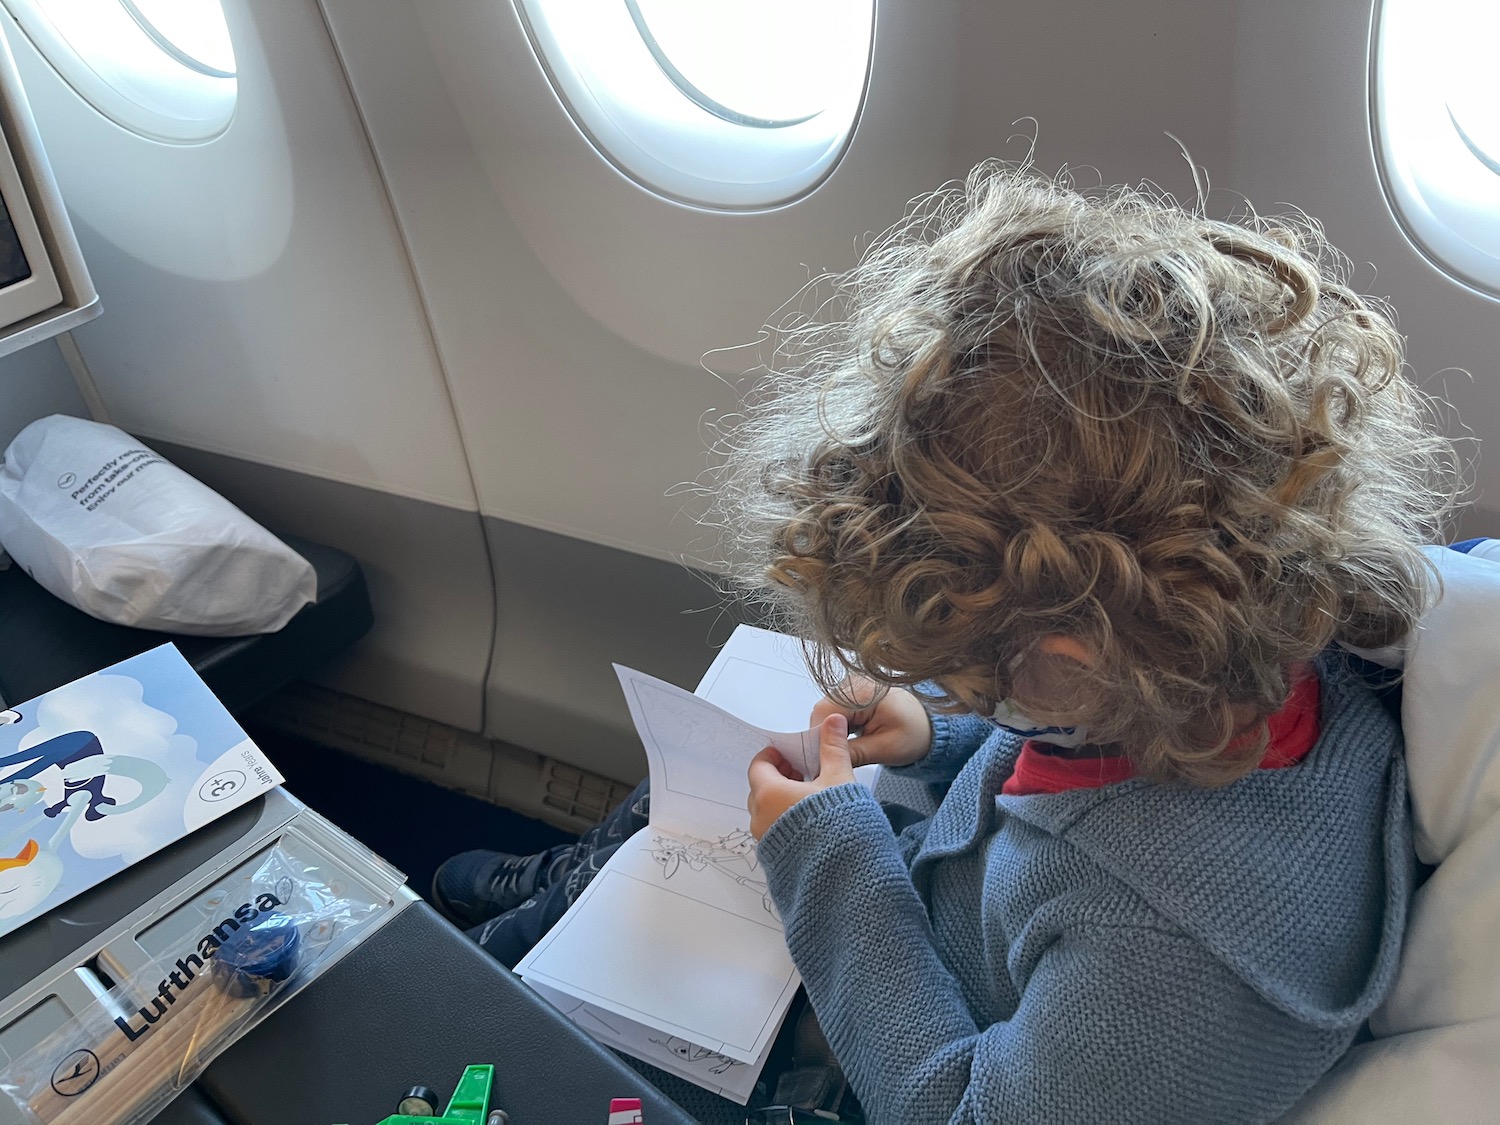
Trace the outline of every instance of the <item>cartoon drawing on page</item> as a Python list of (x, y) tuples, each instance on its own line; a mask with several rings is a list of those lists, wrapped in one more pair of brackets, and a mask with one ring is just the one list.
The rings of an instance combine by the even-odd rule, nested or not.
[[(81, 821), (96, 822), (112, 816), (127, 815), (157, 799), (167, 788), (171, 778), (157, 762), (132, 754), (107, 754), (96, 732), (68, 722), (65, 716), (52, 716), (67, 728), (51, 734), (48, 727), (40, 727), (14, 752), (0, 756), (0, 817), (19, 819), (19, 823), (0, 836), (0, 918), (12, 918), (35, 910), (59, 887), (67, 867), (60, 852), (65, 842), (76, 845), (72, 834)], [(38, 809), (42, 817), (58, 821), (55, 829), (36, 818)]]
[(769, 894), (767, 881), (760, 874), (754, 839), (747, 830), (737, 830), (710, 841), (655, 834), (652, 839), (651, 856), (662, 868), (662, 877), (669, 880), (683, 865), (694, 871), (711, 869), (725, 875), (739, 885), (759, 891), (766, 912), (776, 918), (776, 910)]
[(680, 1037), (670, 1036), (664, 1039), (653, 1038), (649, 1041), (665, 1048), (683, 1062), (689, 1064), (708, 1063), (703, 1069), (714, 1075), (722, 1075), (734, 1067), (746, 1065), (739, 1061), (724, 1055), (696, 1045)]
[(25, 701), (0, 709), (0, 935), (7, 934), (280, 784), (282, 778), (174, 646), (167, 643)]
[[(699, 1071), (718, 1076), (745, 1064), (733, 1058), (700, 1046), (678, 1036), (650, 1034), (648, 1029), (603, 1011), (586, 1002), (551, 989), (543, 993), (561, 1012), (581, 1027), (617, 1046), (630, 1042), (640, 1044), (642, 1040), (665, 1050), (678, 1062)], [(638, 1053), (642, 1048), (637, 1045), (631, 1053)], [(659, 1065), (665, 1061), (657, 1059)]]

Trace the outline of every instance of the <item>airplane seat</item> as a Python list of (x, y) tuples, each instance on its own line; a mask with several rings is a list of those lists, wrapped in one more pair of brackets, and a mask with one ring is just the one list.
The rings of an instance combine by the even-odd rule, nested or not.
[(230, 711), (239, 713), (284, 684), (313, 672), (368, 631), (374, 621), (364, 575), (354, 557), (333, 548), (283, 534), (282, 540), (311, 563), (317, 576), (317, 596), (276, 633), (236, 637), (181, 636), (103, 622), (63, 602), (34, 582), (18, 565), (0, 572), (0, 697), (13, 705), (165, 642), (173, 642)]
[(1379, 663), (1402, 668), (1401, 707), (1416, 856), (1430, 871), (1413, 896), (1400, 968), (1392, 993), (1370, 1019), (1371, 1040), (1356, 1044), (1285, 1120), (1300, 1125), (1405, 1125), (1424, 1120), (1465, 1121), (1493, 1120), (1500, 1091), (1500, 976), (1495, 967), (1500, 957), (1500, 646), (1495, 640), (1500, 619), (1500, 540), (1486, 539), (1430, 550), (1443, 579), (1443, 593), (1404, 652), (1371, 654)]

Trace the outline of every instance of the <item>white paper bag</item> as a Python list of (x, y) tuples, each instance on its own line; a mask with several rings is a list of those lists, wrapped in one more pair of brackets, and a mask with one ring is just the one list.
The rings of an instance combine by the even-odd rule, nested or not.
[(12, 442), (0, 467), (0, 544), (44, 589), (93, 616), (120, 624), (183, 634), (232, 636), (276, 631), (316, 595), (316, 576), (311, 564), (220, 496), (116, 427), (56, 414), (31, 423)]

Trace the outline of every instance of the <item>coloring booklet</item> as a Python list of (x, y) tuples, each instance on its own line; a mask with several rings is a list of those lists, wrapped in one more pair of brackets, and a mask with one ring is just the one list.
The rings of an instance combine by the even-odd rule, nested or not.
[(569, 911), (516, 968), (531, 986), (600, 1041), (744, 1104), (750, 1096), (799, 981), (749, 832), (747, 767), (752, 756), (772, 744), (810, 777), (818, 771), (818, 732), (802, 729), (821, 694), (804, 669), (798, 641), (741, 625), (692, 694), (641, 672), (615, 666), (649, 761), (651, 783), (650, 824), (621, 845)]
[(166, 644), (0, 712), (0, 934), (10, 932), (277, 785), (283, 780), (173, 645)]

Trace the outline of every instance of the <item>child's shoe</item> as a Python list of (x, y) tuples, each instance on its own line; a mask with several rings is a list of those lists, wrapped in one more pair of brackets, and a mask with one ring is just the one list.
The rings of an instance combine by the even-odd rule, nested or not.
[(573, 851), (573, 845), (560, 845), (538, 854), (523, 856), (485, 850), (467, 851), (454, 856), (440, 865), (434, 875), (431, 891), (431, 902), (438, 911), (461, 928), (472, 928), (513, 909), (547, 887)]

